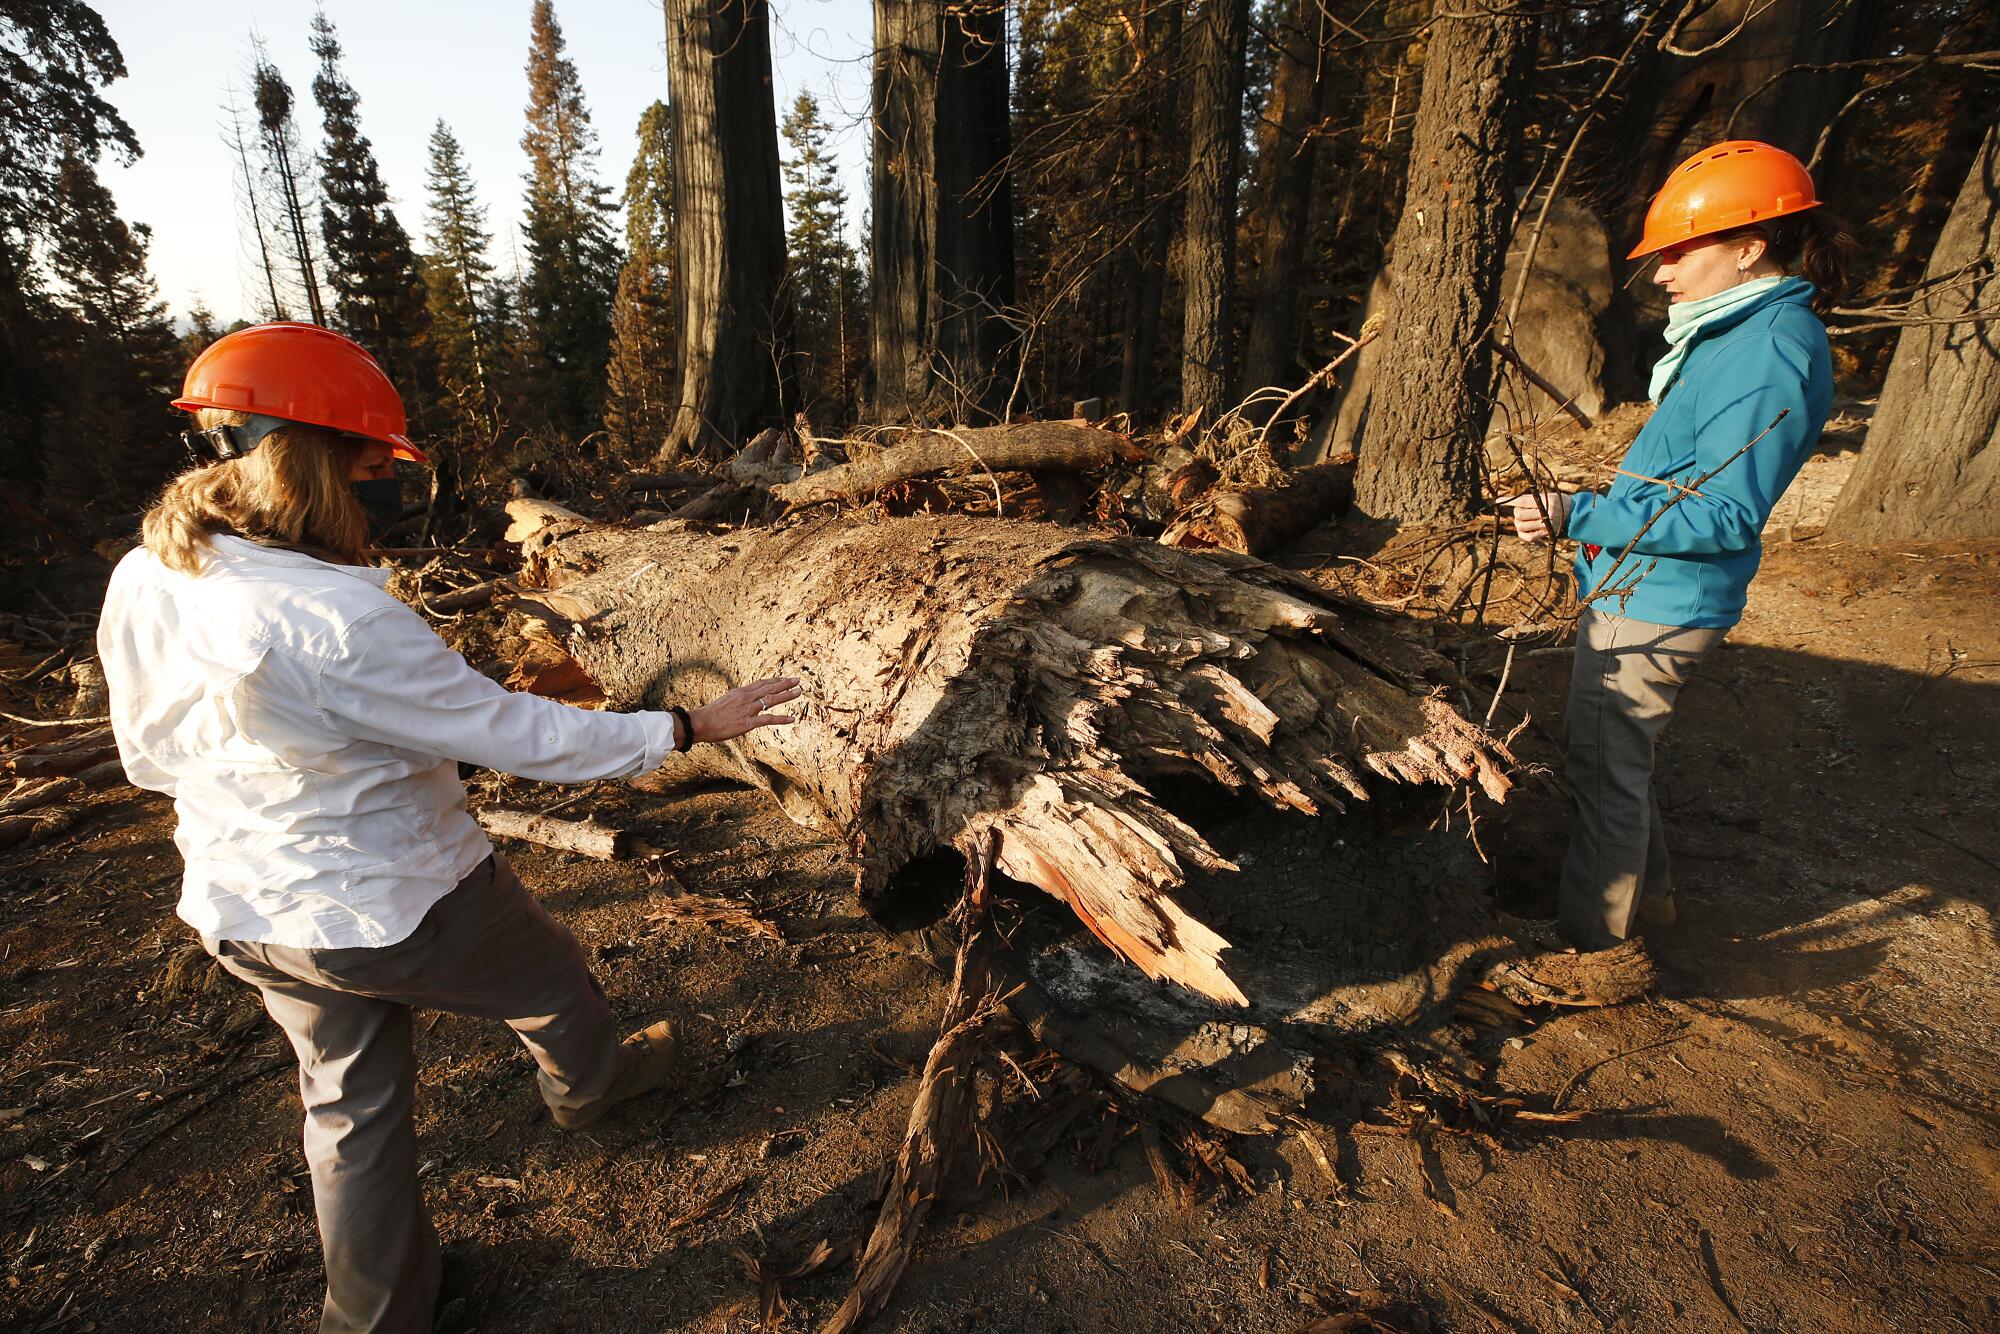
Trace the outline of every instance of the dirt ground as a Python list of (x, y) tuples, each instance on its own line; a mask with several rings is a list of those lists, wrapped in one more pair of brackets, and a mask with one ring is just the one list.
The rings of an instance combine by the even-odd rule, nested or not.
[[(1851, 459), (1833, 439), (1779, 511), (1746, 619), (1688, 689), (1662, 749), (1662, 782), (1683, 922), (1651, 939), (1664, 979), (1653, 997), (1612, 1009), (1556, 1011), (1459, 1035), (1488, 1092), (1588, 1116), (1496, 1136), (1395, 1134), (1368, 1110), (1320, 1118), (1325, 1166), (1297, 1134), (1231, 1142), (1241, 1174), (1194, 1172), (1186, 1147), (1166, 1146), (1193, 1199), (1158, 1183), (1132, 1110), (1052, 1058), (1007, 1077), (991, 1130), (1012, 1171), (963, 1169), (937, 1210), (881, 1330), (994, 1331), (1993, 1331), (2000, 1313), (2000, 548), (1955, 544), (1854, 548), (1817, 529)], [(702, 1028), (722, 1072), (697, 1091), (638, 1102), (580, 1136), (551, 1129), (518, 1044), (497, 1024), (420, 1015), (418, 1124), (426, 1195), (447, 1251), (443, 1330), (747, 1331), (764, 1319), (751, 1264), (779, 1271), (866, 1228), (943, 1001), (944, 984), (859, 912), (839, 849), (797, 829), (755, 794), (723, 787), (658, 795), (607, 783), (574, 806), (675, 851), (671, 871), (689, 891), (743, 902), (780, 936), (661, 916), (659, 890), (634, 863), (598, 863), (515, 844), (509, 857), (589, 950), (617, 1011), (634, 1025), (671, 1014)], [(248, 991), (208, 970), (172, 911), (180, 872), (166, 800), (124, 788), (93, 797), (85, 819), (51, 846), (0, 853), (0, 1325), (13, 1331), (308, 1329), (322, 1289), (290, 1055)], [(1564, 826), (1560, 801), (1530, 783), (1506, 812), (1488, 815), (1504, 907), (1546, 915)], [(1517, 655), (1499, 715), (1525, 708), (1524, 759), (1552, 764), (1569, 657), (1550, 645)], [(770, 1327), (812, 1329), (845, 1295), (852, 1268), (836, 1263), (779, 1285)], [(70, 570), (6, 602), (20, 616), (90, 605), (90, 578)], [(575, 793), (482, 776), (474, 797), (541, 809)]]

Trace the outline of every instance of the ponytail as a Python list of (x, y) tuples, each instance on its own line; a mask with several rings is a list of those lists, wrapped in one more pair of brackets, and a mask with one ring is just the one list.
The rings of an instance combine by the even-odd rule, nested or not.
[(1803, 277), (1817, 288), (1813, 306), (1823, 317), (1846, 296), (1849, 285), (1851, 267), (1859, 253), (1860, 245), (1843, 220), (1821, 207), (1732, 230), (1725, 237), (1758, 236), (1767, 242), (1769, 258), (1788, 274)]

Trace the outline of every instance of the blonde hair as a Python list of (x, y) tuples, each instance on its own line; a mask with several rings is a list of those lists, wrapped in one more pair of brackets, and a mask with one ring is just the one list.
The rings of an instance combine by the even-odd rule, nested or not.
[[(300, 423), (289, 423), (265, 436), (251, 453), (191, 469), (174, 479), (142, 520), (143, 545), (172, 570), (198, 575), (206, 562), (211, 537), (220, 532), (305, 551), (347, 564), (363, 564), (367, 533), (367, 516), (351, 488), (350, 476), (361, 446), (336, 431)], [(244, 424), (247, 413), (203, 408), (195, 414), (201, 429)]]

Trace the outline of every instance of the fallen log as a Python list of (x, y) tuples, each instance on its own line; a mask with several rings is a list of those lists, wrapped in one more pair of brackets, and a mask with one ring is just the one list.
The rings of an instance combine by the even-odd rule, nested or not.
[(1506, 749), (1372, 649), (1355, 613), (1307, 582), (1248, 558), (1187, 553), (1132, 539), (1085, 538), (1045, 525), (942, 516), (863, 521), (837, 514), (788, 527), (716, 533), (668, 522), (637, 531), (556, 518), (525, 542), (523, 576), (568, 650), (616, 707), (695, 705), (742, 681), (782, 673), (802, 679), (797, 724), (694, 750), (681, 771), (725, 775), (768, 791), (792, 819), (845, 840), (864, 902), (873, 904), (907, 863), (993, 832), (999, 869), (1064, 901), (1101, 941), (1145, 971), (1230, 1005), (1249, 1001), (1221, 959), (1229, 943), (1175, 901), (1187, 867), (1235, 870), (1197, 831), (1164, 809), (1146, 783), (1186, 776), (1296, 812), (1337, 812), (1383, 785), (1477, 782), (1497, 801), (1510, 787)]
[(43, 782), (24, 782), (0, 801), (0, 817), (15, 816), (64, 800), (84, 790), (84, 785), (79, 779), (71, 777), (59, 777)]
[(118, 759), (116, 744), (107, 738), (101, 738), (92, 745), (84, 747), (16, 752), (6, 757), (5, 766), (11, 773), (24, 778), (48, 778), (77, 774)]
[(1220, 549), (1248, 555), (1266, 555), (1327, 520), (1344, 514), (1353, 502), (1354, 464), (1350, 455), (1348, 461), (1313, 465), (1294, 472), (1289, 485), (1277, 488), (1262, 487), (1233, 491), (1208, 491), (1172, 521), (1159, 539), (1163, 544), (1188, 549)]
[(81, 815), (81, 810), (72, 806), (53, 806), (25, 814), (0, 816), (0, 849), (43, 842), (68, 830)]
[(524, 841), (601, 860), (620, 860), (632, 855), (635, 843), (629, 833), (600, 825), (591, 820), (569, 821), (508, 808), (488, 808), (478, 812), (476, 818), (487, 831), (497, 836)]
[(1023, 471), (1093, 472), (1143, 457), (1127, 438), (1114, 432), (1067, 422), (1023, 422), (991, 427), (931, 430), (863, 459), (856, 459), (794, 481), (771, 485), (770, 494), (788, 505), (803, 505), (825, 500), (863, 497), (894, 483), (918, 477)]

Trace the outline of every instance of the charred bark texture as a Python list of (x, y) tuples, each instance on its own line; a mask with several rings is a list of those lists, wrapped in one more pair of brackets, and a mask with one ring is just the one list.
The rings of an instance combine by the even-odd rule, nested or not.
[(940, 0), (876, 0), (872, 105), (875, 136), (872, 177), (871, 296), (877, 414), (884, 420), (930, 419), (961, 420), (996, 412), (1006, 393), (1005, 356), (1011, 333), (1001, 313), (1013, 300), (1012, 200), (1005, 164), (1010, 140), (1004, 5), (997, 0), (976, 0), (948, 7)]
[(785, 378), (789, 373), (790, 316), (782, 286), (785, 250), (766, 0), (667, 0), (667, 44), (674, 144), (673, 163), (680, 372), (679, 405), (661, 457), (668, 462), (703, 449), (724, 455), (760, 427), (784, 421)]
[(1925, 279), (1932, 285), (1912, 306), (1912, 317), (1937, 322), (1912, 324), (1900, 336), (1862, 454), (1831, 516), (1828, 530), (1856, 540), (2000, 537), (2000, 320), (1950, 322), (2000, 304), (2000, 126), (1990, 127), (1935, 247)]
[[(1154, 390), (1154, 362), (1157, 354), (1172, 238), (1177, 216), (1178, 191), (1168, 190), (1150, 202), (1151, 214), (1129, 251), (1127, 303), (1121, 341), (1121, 374), (1117, 402), (1122, 409), (1139, 417), (1150, 413)], [(1179, 121), (1181, 80), (1169, 79), (1156, 119), (1142, 131), (1145, 136), (1140, 145), (1138, 179), (1142, 191), (1149, 176), (1146, 166), (1154, 153), (1163, 153)], [(1171, 53), (1179, 52), (1184, 22), (1184, 0), (1174, 0), (1151, 11), (1147, 19), (1149, 35), (1155, 23), (1164, 24), (1164, 36), (1155, 43), (1155, 49)], [(1154, 17), (1164, 10), (1164, 19)]]
[(1433, 20), (1401, 217), (1393, 241), (1394, 290), (1388, 331), (1358, 452), (1357, 503), (1367, 514), (1414, 522), (1464, 519), (1477, 505), (1479, 454), (1492, 380), (1491, 361), (1483, 342), (1495, 314), (1513, 204), (1511, 180), (1518, 151), (1518, 128), (1536, 45), (1536, 18), (1523, 4), (1466, 10), (1455, 0), (1441, 0)]
[(689, 757), (768, 791), (793, 819), (844, 839), (867, 902), (905, 865), (937, 849), (993, 836), (998, 868), (1065, 901), (1102, 941), (1147, 972), (1229, 1004), (1247, 999), (1221, 958), (1229, 943), (1175, 901), (1187, 867), (1234, 870), (1199, 833), (1158, 805), (1145, 783), (1182, 774), (1297, 812), (1336, 812), (1385, 784), (1478, 782), (1496, 799), (1509, 789), (1504, 749), (1403, 673), (1380, 632), (1309, 584), (1253, 560), (1182, 552), (1135, 540), (1084, 540), (1045, 525), (939, 517), (864, 523), (845, 517), (719, 535), (673, 522), (638, 531), (558, 521), (526, 541), (527, 575), (548, 585), (538, 599), (567, 624), (566, 646), (617, 706), (698, 704), (731, 684), (782, 671), (806, 686), (794, 726), (764, 730)]
[(1201, 409), (1211, 422), (1230, 406), (1233, 361), (1231, 296), (1234, 284), (1237, 195), (1242, 133), (1241, 112), (1249, 0), (1202, 0), (1194, 19), (1188, 180), (1185, 204), (1182, 267), (1184, 306), (1181, 406), (1186, 413)]

